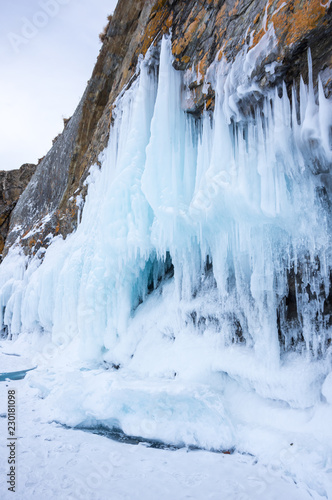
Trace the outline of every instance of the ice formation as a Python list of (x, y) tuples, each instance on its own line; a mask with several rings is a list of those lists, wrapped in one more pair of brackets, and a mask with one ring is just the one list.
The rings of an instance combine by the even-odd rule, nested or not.
[[(325, 96), (320, 80), (316, 93), (310, 72), (308, 85), (301, 80), (298, 92), (284, 86), (264, 91), (249, 78), (256, 63), (273, 42), (273, 33), (267, 33), (260, 46), (242, 51), (232, 67), (222, 60), (212, 66), (208, 76), (216, 91), (215, 113), (204, 112), (200, 118), (184, 111), (185, 92), (183, 74), (173, 68), (169, 38), (163, 38), (159, 58), (153, 48), (140, 63), (139, 77), (117, 100), (109, 144), (101, 156), (102, 168), (92, 167), (88, 181), (88, 193), (77, 230), (65, 240), (56, 237), (50, 247), (29, 260), (18, 247), (12, 248), (0, 267), (1, 327), (9, 335), (40, 333), (50, 338), (56, 356), (52, 366), (63, 366), (44, 382), (36, 381), (38, 371), (50, 369), (50, 358), (39, 356), (39, 368), (29, 378), (53, 399), (56, 418), (70, 425), (93, 425), (97, 422), (121, 427), (127, 433), (212, 448), (254, 447), (255, 438), (247, 438), (234, 422), (245, 418), (235, 395), (239, 393), (249, 408), (273, 406), (274, 417), (286, 421), (284, 404), (301, 411), (330, 398), (330, 385), (320, 392), (326, 375), (331, 371), (331, 298), (330, 193), (332, 104)], [(302, 418), (290, 412), (294, 430)]]

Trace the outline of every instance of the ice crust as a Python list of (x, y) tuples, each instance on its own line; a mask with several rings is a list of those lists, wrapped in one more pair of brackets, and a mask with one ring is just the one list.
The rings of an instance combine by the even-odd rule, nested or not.
[[(100, 157), (102, 168), (92, 167), (88, 181), (88, 192), (77, 231), (65, 239), (55, 238), (50, 246), (28, 261), (18, 246), (12, 248), (0, 267), (1, 326), (9, 335), (48, 339), (35, 357), (40, 368), (27, 377), (48, 398), (54, 420), (71, 425), (102, 425), (119, 427), (128, 434), (215, 449), (236, 448), (257, 453), (271, 461), (273, 453), (267, 450), (267, 441), (278, 454), (302, 430), (320, 443), (328, 467), (332, 434), (325, 422), (331, 417), (331, 333), (326, 299), (330, 293), (331, 251), (330, 239), (331, 149), (332, 106), (320, 82), (315, 92), (310, 70), (308, 85), (301, 80), (299, 96), (294, 89), (290, 100), (285, 86), (264, 92), (251, 79), (252, 70), (265, 52), (273, 48), (274, 32), (269, 28), (259, 47), (240, 53), (232, 68), (223, 60), (211, 67), (216, 95), (214, 115), (205, 111), (200, 119), (182, 110), (183, 74), (173, 69), (169, 38), (162, 40), (159, 63), (149, 54), (140, 62), (139, 77), (117, 101), (108, 146)], [(305, 465), (300, 472), (293, 463), (294, 474), (305, 475)], [(299, 448), (308, 442), (298, 436)], [(289, 290), (292, 276), (295, 290)]]

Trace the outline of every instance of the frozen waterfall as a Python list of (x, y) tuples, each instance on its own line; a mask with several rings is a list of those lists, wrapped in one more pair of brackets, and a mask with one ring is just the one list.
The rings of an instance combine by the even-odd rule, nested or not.
[[(163, 39), (158, 60), (152, 48), (141, 63), (138, 79), (117, 99), (108, 146), (100, 156), (102, 167), (92, 166), (88, 180), (88, 191), (79, 228), (65, 239), (57, 236), (49, 247), (28, 260), (18, 246), (13, 248), (0, 266), (1, 327), (14, 338), (19, 333), (48, 335), (56, 355), (52, 362), (78, 368), (67, 376), (68, 387), (80, 387), (75, 396), (67, 398), (57, 419), (71, 425), (100, 421), (119, 426), (127, 433), (211, 447), (230, 447), (240, 442), (231, 422), (232, 405), (224, 409), (229, 390), (226, 379), (262, 397), (282, 401), (295, 408), (307, 408), (320, 400), (322, 382), (331, 368), (331, 183), (329, 171), (332, 159), (332, 103), (325, 96), (320, 80), (316, 90), (311, 77), (289, 91), (285, 86), (267, 91), (250, 81), (251, 51), (241, 53), (232, 67), (222, 60), (211, 67), (208, 77), (215, 90), (215, 110), (196, 117), (183, 109), (189, 91), (184, 74), (173, 69), (170, 39)], [(99, 370), (99, 395), (91, 396), (95, 379), (88, 379), (89, 370)], [(173, 427), (166, 431), (161, 422), (169, 410), (173, 416)], [(50, 358), (39, 355), (39, 370), (49, 369)], [(60, 401), (51, 381), (44, 391)]]

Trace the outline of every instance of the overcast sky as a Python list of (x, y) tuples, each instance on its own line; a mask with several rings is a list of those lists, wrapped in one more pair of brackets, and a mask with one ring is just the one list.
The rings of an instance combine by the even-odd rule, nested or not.
[(72, 115), (91, 75), (100, 47), (99, 34), (107, 23), (107, 15), (114, 11), (117, 0), (1, 0), (0, 9), (0, 157), (0, 171), (18, 168), (24, 163), (34, 163), (50, 149), (53, 139), (63, 128), (63, 119)]

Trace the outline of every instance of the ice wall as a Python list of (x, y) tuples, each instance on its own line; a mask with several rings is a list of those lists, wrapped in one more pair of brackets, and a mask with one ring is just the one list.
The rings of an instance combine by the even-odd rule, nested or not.
[[(161, 362), (162, 370), (152, 368), (152, 360), (144, 361), (148, 373), (177, 373), (192, 363), (208, 365), (211, 371), (221, 369), (216, 359), (225, 359), (225, 352), (235, 344), (246, 359), (254, 359), (276, 370), (285, 353), (292, 350), (312, 359), (327, 359), (331, 342), (330, 297), (331, 249), (330, 244), (331, 146), (332, 106), (321, 85), (314, 89), (311, 74), (307, 85), (301, 80), (298, 93), (294, 88), (290, 97), (285, 86), (264, 92), (249, 79), (255, 62), (269, 46), (266, 38), (260, 47), (240, 53), (232, 67), (221, 61), (210, 68), (209, 77), (216, 91), (215, 111), (196, 118), (182, 110), (184, 96), (183, 74), (172, 67), (170, 39), (163, 38), (158, 62), (151, 51), (140, 65), (139, 78), (118, 99), (108, 145), (101, 158), (103, 168), (93, 167), (90, 172), (88, 193), (78, 229), (65, 240), (56, 237), (46, 252), (41, 250), (29, 263), (17, 247), (12, 249), (0, 267), (1, 328), (13, 336), (22, 332), (50, 332), (55, 344), (68, 344), (68, 363), (74, 352), (81, 365), (106, 362), (107, 366), (128, 367), (142, 374), (143, 344), (149, 349), (148, 338), (162, 352), (172, 342), (182, 342), (189, 347)], [(191, 357), (191, 346), (197, 341), (206, 358)], [(159, 310), (157, 319), (152, 308)]]

